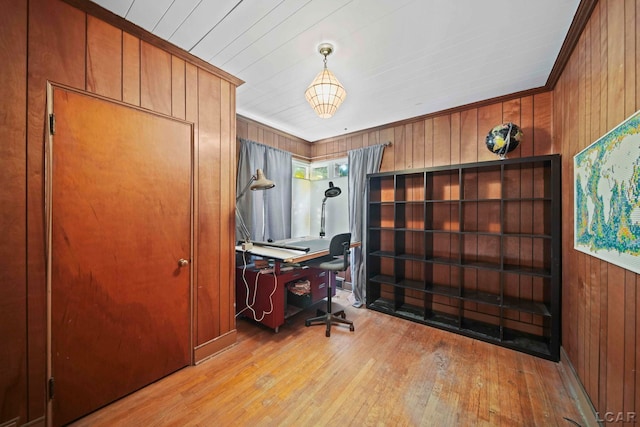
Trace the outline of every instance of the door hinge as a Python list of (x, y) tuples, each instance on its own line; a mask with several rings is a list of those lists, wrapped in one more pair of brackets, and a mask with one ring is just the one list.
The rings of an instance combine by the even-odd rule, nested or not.
[(54, 398), (54, 379), (52, 376), (48, 381), (48, 396), (50, 400)]
[(52, 112), (49, 116), (49, 130), (51, 135), (54, 135), (55, 133), (55, 116)]

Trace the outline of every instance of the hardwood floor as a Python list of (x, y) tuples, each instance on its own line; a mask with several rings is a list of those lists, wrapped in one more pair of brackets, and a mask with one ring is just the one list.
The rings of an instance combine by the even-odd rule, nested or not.
[(355, 321), (355, 332), (349, 332), (348, 327), (334, 325), (330, 338), (325, 337), (324, 326), (304, 327), (304, 319), (315, 314), (315, 308), (306, 310), (289, 319), (278, 333), (244, 319), (237, 320), (238, 340), (236, 345), (197, 366), (185, 368), (76, 422), (75, 426), (311, 426), (338, 425), (373, 426), (584, 426), (589, 424), (579, 411), (569, 386), (562, 381), (561, 365), (472, 339), (361, 308), (355, 309), (346, 303), (346, 292), (340, 292), (336, 299), (346, 306), (347, 318)]

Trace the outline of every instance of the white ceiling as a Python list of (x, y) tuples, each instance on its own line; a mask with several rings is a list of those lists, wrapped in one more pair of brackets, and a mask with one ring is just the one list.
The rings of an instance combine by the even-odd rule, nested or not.
[[(237, 113), (310, 141), (315, 141), (545, 85), (579, 4), (578, 0), (123, 0), (93, 0), (105, 8), (223, 70), (245, 81), (237, 90)], [(331, 119), (318, 118), (304, 98), (304, 91), (324, 64), (316, 46), (324, 42), (333, 43), (335, 50), (326, 63), (347, 90), (346, 100)]]

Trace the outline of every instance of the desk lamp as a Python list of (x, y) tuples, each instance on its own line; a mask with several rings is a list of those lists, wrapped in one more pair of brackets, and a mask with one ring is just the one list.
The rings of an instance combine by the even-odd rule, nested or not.
[(326, 199), (336, 197), (341, 194), (341, 189), (334, 186), (333, 182), (329, 182), (329, 187), (324, 194), (325, 196), (322, 202), (321, 217), (321, 223), (320, 236), (321, 238), (325, 236), (325, 211)]
[(238, 222), (240, 231), (244, 240), (242, 246), (244, 250), (248, 250), (252, 248), (250, 233), (238, 208), (238, 201), (243, 197), (247, 190), (257, 191), (258, 190), (266, 190), (275, 187), (275, 183), (265, 177), (263, 172), (261, 169), (257, 169), (256, 174), (252, 176), (249, 181), (236, 198), (236, 206), (235, 213), (237, 221)]

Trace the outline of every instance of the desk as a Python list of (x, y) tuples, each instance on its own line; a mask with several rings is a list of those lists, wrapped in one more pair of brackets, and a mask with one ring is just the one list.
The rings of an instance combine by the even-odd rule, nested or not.
[[(275, 244), (308, 248), (309, 251), (255, 245), (251, 250), (243, 251), (241, 246), (236, 246), (236, 251), (243, 254), (244, 262), (238, 263), (236, 270), (236, 312), (245, 317), (253, 319), (278, 332), (280, 326), (285, 323), (285, 319), (301, 310), (326, 298), (326, 286), (331, 286), (335, 296), (335, 275), (312, 266), (310, 262), (318, 262), (324, 257), (328, 257), (330, 238), (321, 239), (317, 238), (299, 238), (279, 241)], [(309, 280), (311, 293), (303, 298), (295, 296), (287, 291), (287, 285), (300, 280)], [(273, 259), (273, 266), (268, 269), (257, 269), (249, 260), (247, 255), (256, 256)], [(301, 263), (299, 267), (290, 268), (286, 263)], [(352, 242), (351, 247), (359, 246), (360, 242)]]

